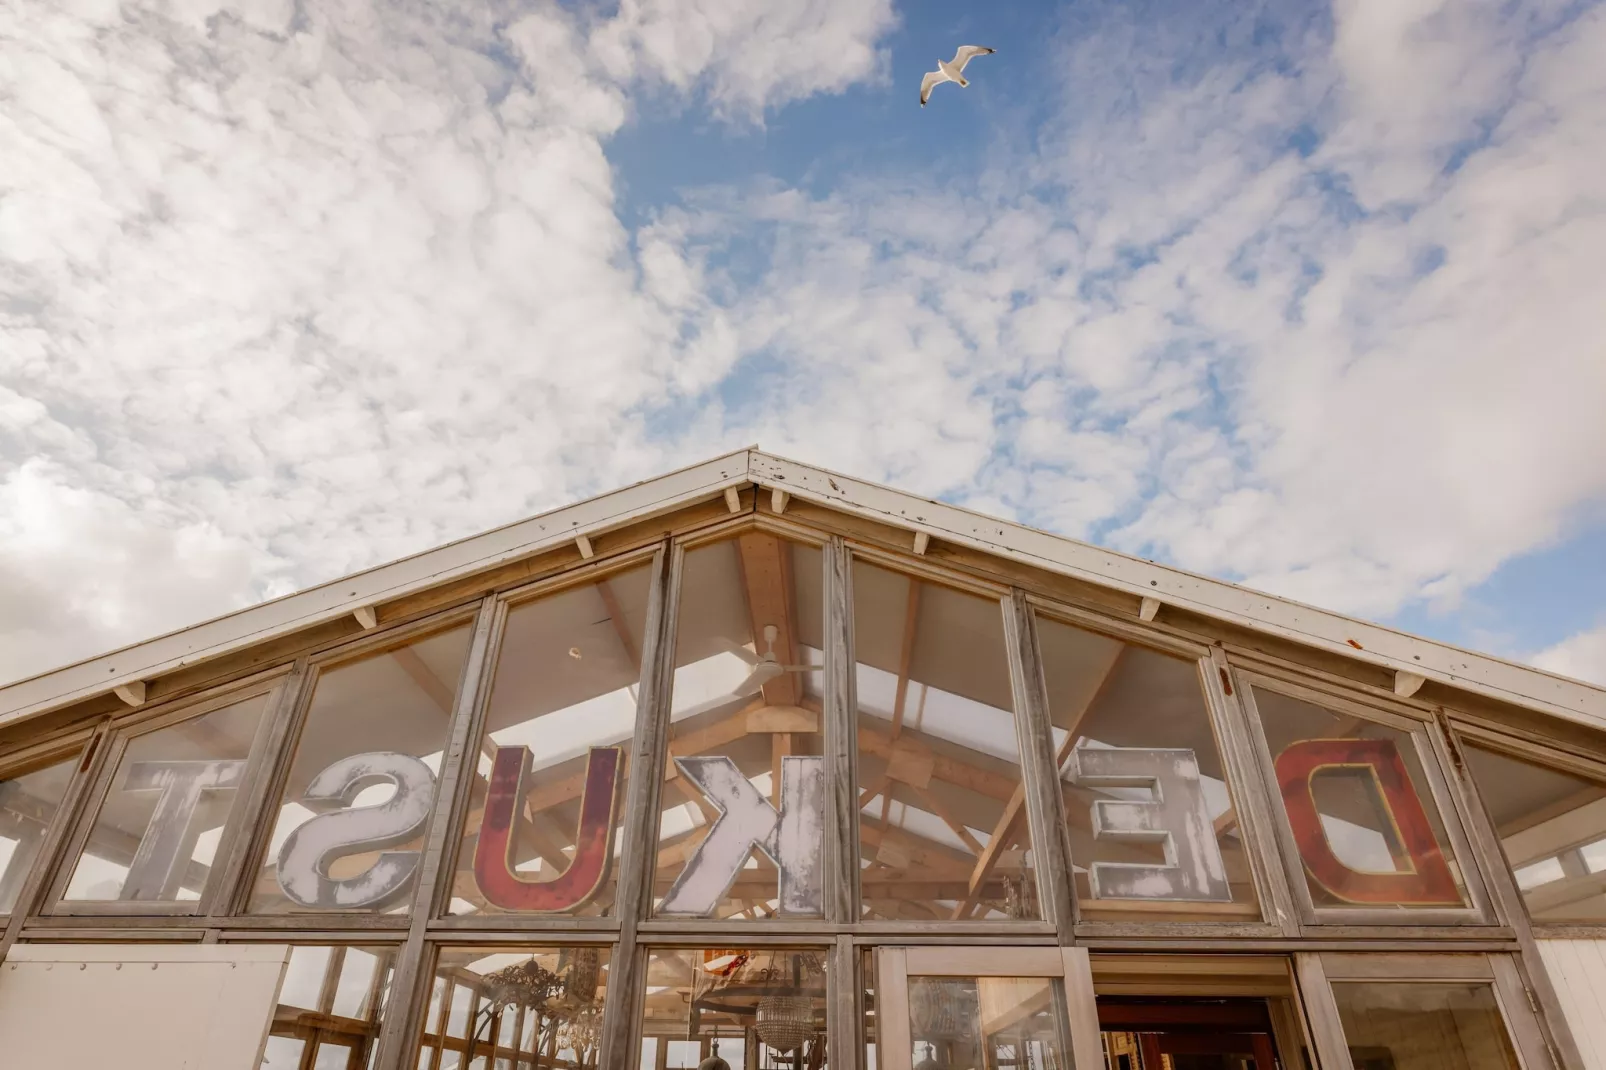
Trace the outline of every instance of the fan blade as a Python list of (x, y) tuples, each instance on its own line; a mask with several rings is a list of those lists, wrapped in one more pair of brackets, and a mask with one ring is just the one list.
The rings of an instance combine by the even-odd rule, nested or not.
[(773, 662), (762, 662), (755, 666), (746, 679), (732, 691), (732, 695), (746, 695), (755, 693), (761, 690), (764, 684), (782, 673), (783, 668)]
[(760, 656), (743, 646), (736, 643), (728, 638), (721, 637), (718, 641), (718, 645), (725, 651), (735, 655), (750, 665), (757, 665), (761, 660)]

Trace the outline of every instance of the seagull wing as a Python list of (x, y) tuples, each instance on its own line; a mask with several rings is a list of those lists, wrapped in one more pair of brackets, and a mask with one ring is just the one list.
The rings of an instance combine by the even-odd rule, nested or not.
[(920, 99), (921, 106), (925, 106), (935, 85), (949, 80), (946, 74), (940, 71), (927, 72), (922, 81)]
[(967, 63), (976, 56), (995, 53), (995, 49), (988, 47), (972, 45), (963, 45), (958, 48), (954, 58), (950, 64), (962, 72)]

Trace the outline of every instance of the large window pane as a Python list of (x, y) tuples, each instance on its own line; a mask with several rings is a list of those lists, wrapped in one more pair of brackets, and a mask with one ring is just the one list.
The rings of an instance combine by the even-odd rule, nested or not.
[(504, 1068), (594, 1068), (598, 1066), (603, 1009), (609, 977), (610, 951), (597, 947), (490, 947), (443, 948), (439, 954), (417, 1059), (411, 1064), (422, 1070), (500, 1070)]
[(640, 1070), (692, 1070), (715, 1055), (733, 1067), (807, 1067), (821, 1070), (833, 1064), (826, 1053), (826, 951), (768, 948), (760, 949), (656, 949), (649, 953)]
[(1406, 732), (1257, 686), (1253, 693), (1273, 761), (1284, 810), (1302, 861), (1313, 905), (1321, 907), (1358, 907), (1402, 910), (1462, 907), (1468, 902), (1461, 868), (1450, 850), (1448, 837), (1412, 736)]
[(677, 626), (670, 754), (663, 791), (654, 890), (656, 910), (666, 916), (740, 918), (821, 915), (824, 799), (820, 686), (823, 560), (819, 551), (763, 532), (752, 532), (685, 554)]
[(1333, 983), (1332, 987), (1355, 1070), (1518, 1070), (1517, 1062), (1491, 986), (1485, 984)]
[(1058, 979), (1038, 977), (915, 977), (909, 978), (908, 993), (912, 1062), (917, 1066), (981, 1068), (1030, 1067), (1045, 1070), (1070, 1070), (1062, 984)]
[(639, 669), (651, 568), (644, 567), (570, 588), (509, 610), (494, 677), (449, 908), (451, 914), (524, 912), (598, 915), (610, 913), (616, 892), (612, 862), (623, 845), (619, 814), (625, 797), (626, 767), (635, 726)]
[(295, 945), (280, 988), (261, 1070), (300, 1070), (305, 1065), (353, 1070), (370, 1065), (388, 995), (395, 949), (387, 946)]
[(242, 784), (251, 747), (269, 696), (256, 695), (221, 709), (131, 738), (126, 747), (67, 888), (64, 898), (79, 901), (168, 901), (199, 900), (210, 877), (215, 856)]
[(1033, 919), (1040, 917), (1025, 809), (1012, 697), (1000, 603), (855, 561), (853, 573), (858, 715), (860, 837), (863, 912), (867, 917), (910, 920)]
[(11, 913), (38, 852), (44, 836), (56, 813), (78, 761), (77, 755), (64, 761), (59, 761), (25, 772), (18, 771), (0, 780), (0, 916)]
[(1077, 893), (1085, 917), (1104, 917), (1163, 909), (1166, 919), (1259, 917), (1249, 859), (1195, 663), (1127, 644), (1052, 620), (1040, 619), (1038, 628), (1056, 751), (1064, 787)]
[(418, 863), (423, 834), (435, 796), (441, 761), (471, 632), (465, 625), (321, 671), (302, 727), (272, 833), (251, 897), (252, 912), (403, 910)]
[(1606, 919), (1606, 787), (1567, 773), (1469, 745), (1464, 750), (1472, 777), (1496, 830), (1532, 919), (1543, 921), (1599, 924)]

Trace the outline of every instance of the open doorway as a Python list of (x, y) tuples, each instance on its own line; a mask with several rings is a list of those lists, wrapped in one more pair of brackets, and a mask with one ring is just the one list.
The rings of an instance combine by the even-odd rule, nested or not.
[(1100, 996), (1098, 1000), (1099, 1022), (1108, 1070), (1282, 1070), (1276, 1052), (1275, 1028), (1266, 999), (1186, 999)]

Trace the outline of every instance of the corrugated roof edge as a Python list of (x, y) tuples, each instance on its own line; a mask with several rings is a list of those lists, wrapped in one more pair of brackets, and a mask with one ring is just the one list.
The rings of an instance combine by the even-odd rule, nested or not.
[(1589, 684), (1059, 536), (763, 452), (754, 446), (264, 603), (0, 687), (0, 726), (340, 617), (362, 607), (408, 595), (658, 513), (669, 511), (750, 483), (935, 538), (1164, 603), (1393, 670), (1406, 672), (1596, 728), (1606, 728), (1606, 689)]

